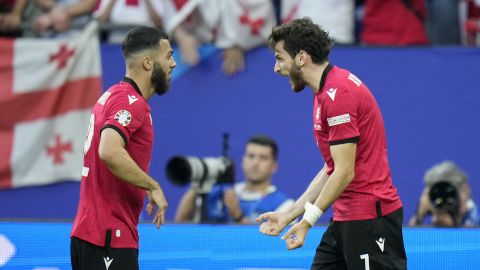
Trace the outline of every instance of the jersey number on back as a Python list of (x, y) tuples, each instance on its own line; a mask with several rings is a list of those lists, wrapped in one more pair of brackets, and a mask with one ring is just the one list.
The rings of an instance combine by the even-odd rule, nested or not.
[(91, 143), (94, 131), (94, 114), (92, 113), (90, 117), (89, 124), (87, 131), (87, 135), (84, 146), (84, 156), (87, 153), (91, 145)]

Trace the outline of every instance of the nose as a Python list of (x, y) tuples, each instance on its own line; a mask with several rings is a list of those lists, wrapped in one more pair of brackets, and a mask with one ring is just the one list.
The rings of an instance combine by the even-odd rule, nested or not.
[(172, 56), (172, 62), (171, 60), (170, 68), (172, 69), (176, 67), (176, 62), (174, 58)]
[(274, 72), (279, 73), (280, 71), (280, 67), (278, 63), (279, 62), (275, 62), (274, 68)]

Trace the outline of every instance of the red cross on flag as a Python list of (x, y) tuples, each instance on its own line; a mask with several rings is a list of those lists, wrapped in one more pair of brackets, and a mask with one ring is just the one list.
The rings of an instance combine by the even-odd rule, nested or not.
[(91, 108), (101, 93), (101, 70), (97, 23), (87, 25), (84, 31), (77, 36), (67, 40), (51, 39), (0, 39), (0, 180), (0, 189), (53, 183), (64, 180), (80, 180), (83, 160), (83, 145)]

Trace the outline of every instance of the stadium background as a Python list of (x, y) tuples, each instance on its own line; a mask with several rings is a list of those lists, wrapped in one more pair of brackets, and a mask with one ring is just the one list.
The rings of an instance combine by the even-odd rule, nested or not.
[[(204, 61), (197, 67), (189, 68), (178, 63), (170, 93), (150, 101), (156, 133), (150, 174), (163, 185), (170, 206), (167, 213), (167, 220), (172, 221), (177, 204), (186, 187), (175, 186), (166, 179), (165, 164), (173, 155), (216, 156), (221, 155), (221, 139), (224, 132), (230, 133), (230, 153), (239, 168), (245, 142), (252, 134), (263, 133), (273, 136), (280, 146), (279, 170), (274, 179), (274, 183), (293, 197), (298, 197), (322, 165), (322, 160), (312, 137), (312, 96), (309, 90), (296, 95), (291, 92), (287, 80), (273, 73), (274, 58), (270, 51), (263, 47), (249, 52), (246, 57), (247, 71), (233, 77), (226, 77), (221, 71), (221, 52), (211, 47), (204, 47), (202, 56)], [(480, 49), (465, 48), (376, 48), (338, 47), (333, 50), (330, 62), (353, 71), (372, 90), (382, 110), (386, 127), (392, 176), (405, 205), (405, 222), (414, 213), (417, 200), (423, 187), (423, 172), (432, 165), (445, 159), (453, 160), (468, 173), (473, 192), (473, 198), (479, 198), (480, 185), (477, 180), (480, 176), (480, 168), (475, 154), (480, 150), (475, 138), (480, 131), (479, 122)], [(140, 256), (143, 269), (208, 269), (307, 268), (323, 227), (319, 227), (309, 238), (309, 243), (300, 251), (286, 253), (281, 242), (258, 235), (254, 226), (196, 226), (171, 224), (157, 232), (151, 225), (141, 225), (140, 232), (144, 247)], [(71, 219), (75, 216), (79, 185), (76, 181), (52, 185), (0, 191), (0, 219), (18, 219), (67, 220), (67, 223), (20, 223), (0, 222), (0, 233), (8, 237), (17, 247), (19, 264), (7, 263), (4, 269), (68, 269), (68, 234)], [(405, 229), (410, 269), (449, 269), (454, 266), (460, 269), (475, 269), (480, 263), (480, 231), (476, 229), (451, 230), (441, 229)], [(102, 45), (101, 52), (104, 89), (123, 78), (124, 71), (120, 48), (114, 45)], [(159, 260), (160, 266), (148, 263), (148, 259)], [(242, 179), (241, 170), (237, 169), (237, 181)], [(329, 214), (320, 221), (325, 223)], [(430, 264), (421, 264), (424, 259)]]

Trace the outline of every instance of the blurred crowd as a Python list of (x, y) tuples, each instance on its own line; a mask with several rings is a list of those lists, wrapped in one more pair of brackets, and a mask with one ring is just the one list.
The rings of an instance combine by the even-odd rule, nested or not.
[(113, 43), (119, 43), (130, 26), (137, 25), (155, 26), (166, 30), (180, 49), (183, 62), (190, 65), (196, 65), (200, 59), (198, 49), (203, 44), (212, 44), (222, 49), (224, 58), (223, 69), (226, 74), (233, 75), (245, 68), (244, 52), (264, 44), (273, 26), (297, 18), (307, 16), (327, 30), (336, 44), (351, 45), (388, 46), (457, 45), (476, 46), (480, 45), (480, 0), (312, 0), (0, 0), (0, 35), (12, 37), (28, 36), (43, 37), (64, 37), (79, 30), (91, 20), (95, 19), (102, 23), (102, 41)]

